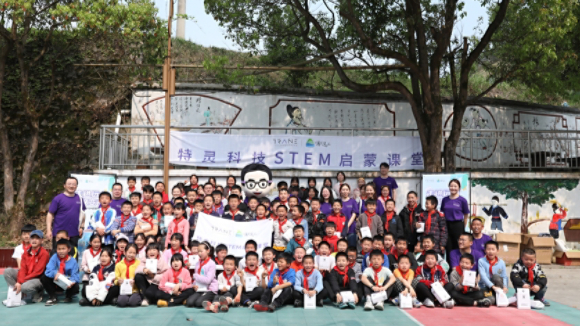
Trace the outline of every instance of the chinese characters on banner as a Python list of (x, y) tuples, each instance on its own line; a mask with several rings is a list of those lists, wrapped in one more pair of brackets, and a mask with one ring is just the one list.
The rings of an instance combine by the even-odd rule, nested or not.
[(419, 137), (403, 137), (395, 136), (373, 137), (285, 135), (260, 135), (256, 136), (236, 135), (199, 134), (184, 132), (171, 132), (170, 163), (177, 165), (202, 166), (220, 168), (243, 168), (246, 164), (255, 163), (265, 164), (274, 169), (290, 169), (330, 170), (377, 171), (381, 162), (388, 162), (392, 170), (423, 170), (423, 158)]

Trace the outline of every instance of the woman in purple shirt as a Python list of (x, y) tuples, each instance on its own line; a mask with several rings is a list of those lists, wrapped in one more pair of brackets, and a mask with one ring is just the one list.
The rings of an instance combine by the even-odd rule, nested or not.
[(465, 226), (467, 223), (470, 211), (468, 203), (466, 199), (458, 194), (461, 187), (460, 182), (456, 179), (452, 179), (449, 183), (449, 187), (450, 195), (442, 199), (440, 211), (444, 213), (447, 224), (448, 238), (446, 249), (448, 256), (451, 250), (458, 249), (458, 242), (459, 238), (464, 231)]
[(332, 206), (334, 202), (334, 198), (333, 193), (331, 188), (327, 186), (324, 186), (321, 190), (321, 202), (320, 211), (323, 213), (327, 216), (329, 216), (332, 212)]
[(347, 240), (350, 246), (357, 247), (356, 226), (356, 218), (360, 213), (358, 204), (354, 198), (350, 198), (350, 187), (347, 183), (343, 183), (340, 188), (340, 200), (342, 203), (342, 208), (341, 213), (347, 218), (348, 224)]

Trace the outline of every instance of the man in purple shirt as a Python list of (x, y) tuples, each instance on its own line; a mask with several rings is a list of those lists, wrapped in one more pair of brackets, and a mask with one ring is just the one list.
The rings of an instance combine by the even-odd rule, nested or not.
[(452, 250), (450, 253), (450, 264), (452, 268), (459, 266), (460, 262), (461, 256), (466, 253), (471, 254), (474, 256), (475, 263), (472, 269), (473, 271), (477, 271), (478, 266), (477, 261), (484, 256), (479, 252), (472, 249), (473, 241), (473, 234), (465, 232), (459, 237), (458, 243), (459, 249)]
[(484, 226), (484, 220), (478, 217), (474, 217), (471, 222), (471, 227), (473, 238), (472, 252), (474, 253), (476, 252), (482, 256), (485, 256), (485, 244), (493, 239), (487, 235), (482, 233)]
[(398, 187), (396, 180), (393, 178), (388, 176), (389, 170), (389, 164), (385, 162), (380, 164), (380, 176), (373, 179), (375, 185), (375, 189), (377, 196), (380, 196), (382, 186), (386, 185), (389, 186), (390, 192), (390, 196), (396, 201), (396, 190)]
[(114, 183), (112, 189), (112, 199), (110, 205), (110, 207), (114, 209), (115, 210), (117, 214), (116, 216), (122, 216), (121, 206), (127, 199), (122, 196), (123, 194), (123, 188), (122, 184), (118, 183)]
[(86, 207), (81, 197), (75, 193), (79, 182), (76, 178), (69, 176), (65, 181), (64, 188), (64, 192), (54, 197), (49, 207), (48, 213), (46, 218), (47, 228), (46, 237), (53, 237), (53, 247), (56, 247), (56, 240), (55, 236), (58, 231), (66, 230), (70, 238), (70, 242), (76, 247), (79, 239), (83, 232), (84, 214)]

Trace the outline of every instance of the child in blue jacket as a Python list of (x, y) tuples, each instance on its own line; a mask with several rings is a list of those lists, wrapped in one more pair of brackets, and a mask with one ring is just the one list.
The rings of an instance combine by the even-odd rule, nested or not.
[(74, 258), (69, 255), (71, 245), (69, 241), (65, 239), (62, 239), (57, 242), (56, 254), (51, 257), (41, 278), (41, 282), (45, 290), (48, 294), (49, 298), (45, 305), (48, 306), (52, 306), (58, 303), (58, 299), (56, 297), (56, 293), (58, 285), (55, 282), (61, 275), (67, 278), (71, 283), (65, 291), (65, 298), (63, 302), (68, 303), (72, 302), (72, 297), (79, 293), (79, 284), (80, 280), (78, 263)]

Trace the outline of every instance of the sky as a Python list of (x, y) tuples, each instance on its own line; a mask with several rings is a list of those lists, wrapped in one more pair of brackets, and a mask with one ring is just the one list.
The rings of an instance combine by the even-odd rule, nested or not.
[[(185, 35), (186, 39), (198, 44), (209, 47), (210, 46), (225, 48), (231, 50), (239, 50), (239, 46), (225, 38), (226, 30), (219, 25), (212, 16), (207, 14), (202, 0), (187, 0), (186, 9), (187, 16), (193, 16), (195, 19), (186, 21), (186, 30)], [(485, 12), (481, 7), (478, 1), (470, 0), (465, 0), (465, 8), (467, 15), (460, 23), (456, 25), (455, 35), (461, 35), (470, 36), (474, 34), (474, 29), (477, 25), (478, 18), (483, 16), (487, 23), (487, 16)], [(154, 0), (158, 8), (160, 17), (167, 19), (169, 0)], [(175, 12), (177, 12), (177, 0), (175, 1)]]

